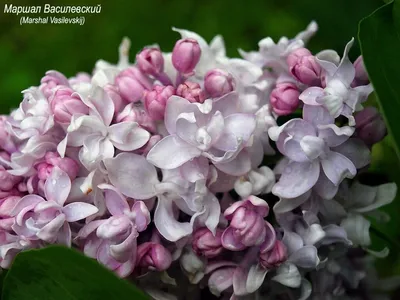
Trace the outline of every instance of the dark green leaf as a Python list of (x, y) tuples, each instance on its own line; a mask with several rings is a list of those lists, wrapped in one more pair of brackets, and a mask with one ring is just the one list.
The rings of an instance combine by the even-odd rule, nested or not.
[(400, 18), (399, 9), (399, 2), (392, 2), (383, 6), (361, 21), (359, 27), (359, 40), (366, 68), (372, 83), (378, 96), (378, 102), (387, 124), (389, 131), (392, 135), (395, 142), (395, 147), (398, 157), (400, 157), (399, 147), (400, 139), (400, 120), (398, 115), (400, 111), (400, 77), (399, 73), (400, 67), (400, 33), (398, 23)]
[(134, 300), (149, 299), (139, 290), (129, 283), (116, 277), (116, 276), (92, 259), (88, 258), (74, 250), (57, 246), (52, 246), (47, 248), (38, 250), (31, 250), (18, 254), (12, 266), (4, 280), (2, 296), (2, 300), (54, 300), (99, 300), (103, 299)]

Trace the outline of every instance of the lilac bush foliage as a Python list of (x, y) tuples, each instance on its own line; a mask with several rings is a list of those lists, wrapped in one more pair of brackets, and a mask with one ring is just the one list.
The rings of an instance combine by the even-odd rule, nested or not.
[(258, 51), (240, 51), (242, 58), (227, 58), (223, 38), (217, 35), (209, 44), (196, 33), (174, 28), (181, 36), (171, 53), (165, 53), (156, 45), (146, 47), (137, 54), (135, 63), (129, 62), (130, 40), (124, 39), (119, 49), (119, 62), (115, 65), (101, 60), (97, 62), (92, 74), (80, 73), (69, 79), (57, 71), (48, 71), (38, 86), (25, 89), (20, 107), (0, 120), (0, 266), (9, 269), (16, 254), (27, 249), (45, 247), (50, 244), (61, 244), (79, 249), (120, 276), (132, 280), (156, 299), (173, 299), (205, 289), (223, 299), (362, 299), (365, 294), (380, 297), (384, 291), (397, 285), (398, 278), (381, 280), (376, 277), (372, 263), (375, 258), (387, 255), (389, 249), (371, 250), (370, 218), (388, 222), (388, 216), (376, 209), (393, 201), (398, 190), (394, 182), (373, 187), (363, 184), (360, 175), (368, 171), (372, 146), (386, 136), (386, 127), (376, 108), (362, 106), (372, 90), (361, 56), (353, 64), (347, 57), (354, 40), (347, 43), (342, 57), (331, 49), (313, 55), (305, 46), (317, 29), (317, 23), (313, 22), (293, 39), (283, 37), (276, 43), (270, 38), (261, 39)]

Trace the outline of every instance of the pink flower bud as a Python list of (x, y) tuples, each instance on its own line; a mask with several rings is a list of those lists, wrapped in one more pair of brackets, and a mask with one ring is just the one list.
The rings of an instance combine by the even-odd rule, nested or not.
[(287, 257), (287, 251), (285, 246), (280, 240), (276, 240), (275, 244), (272, 249), (268, 250), (262, 245), (260, 248), (260, 256), (259, 254), (260, 263), (264, 268), (269, 269), (275, 268), (279, 266), (281, 264), (286, 261)]
[(155, 132), (156, 130), (156, 125), (154, 121), (149, 115), (144, 108), (144, 107), (138, 105), (134, 103), (130, 103), (117, 115), (116, 120), (117, 123), (124, 122), (136, 122), (142, 127), (151, 132)]
[(215, 98), (220, 97), (234, 90), (234, 80), (230, 73), (220, 69), (215, 69), (208, 72), (205, 76), (204, 83), (204, 87), (206, 91), (211, 97)]
[(70, 88), (66, 87), (62, 87), (57, 89), (52, 97), (50, 101), (52, 111), (54, 115), (55, 120), (60, 123), (65, 124), (70, 123), (72, 116), (76, 114), (85, 114), (85, 115), (89, 113), (89, 108), (83, 103), (81, 99), (78, 95), (74, 94), (74, 91)]
[(126, 104), (121, 97), (118, 89), (115, 85), (109, 84), (108, 84), (104, 86), (104, 90), (113, 102), (114, 106), (114, 109), (116, 113), (120, 112)]
[(175, 94), (175, 88), (172, 86), (165, 86), (155, 85), (152, 91), (145, 93), (145, 106), (148, 113), (151, 118), (155, 120), (163, 120), (164, 116), (165, 108), (167, 100), (173, 95)]
[(230, 221), (229, 227), (225, 229), (221, 237), (222, 245), (227, 249), (233, 251), (240, 251), (250, 246), (259, 245), (264, 242), (266, 237), (272, 237), (269, 239), (275, 239), (275, 233), (271, 225), (264, 220), (264, 217), (268, 214), (269, 208), (268, 204), (263, 199), (253, 196), (249, 196), (246, 200), (238, 201), (231, 205), (224, 213), (226, 219)]
[(36, 167), (38, 174), (38, 179), (45, 181), (49, 177), (55, 165), (58, 167), (66, 173), (67, 173), (71, 180), (74, 180), (78, 174), (79, 170), (79, 166), (77, 162), (70, 158), (66, 157), (62, 158), (55, 152), (47, 152), (45, 156), (45, 161), (40, 163)]
[(159, 271), (163, 271), (169, 268), (172, 262), (172, 257), (169, 251), (165, 247), (160, 244), (151, 242), (147, 242), (138, 246), (137, 253), (137, 261), (136, 259), (137, 266), (151, 270)]
[(41, 84), (39, 88), (42, 91), (46, 98), (49, 98), (53, 93), (54, 89), (58, 86), (62, 85), (63, 86), (69, 86), (69, 83), (67, 79), (62, 73), (55, 71), (48, 71), (45, 76), (41, 79)]
[(176, 70), (184, 74), (188, 74), (192, 72), (200, 59), (201, 53), (201, 49), (198, 43), (195, 39), (188, 38), (186, 39), (182, 39), (177, 41), (173, 50), (172, 55), (172, 62)]
[(222, 245), (221, 238), (223, 230), (217, 229), (215, 236), (213, 234), (210, 230), (204, 227), (199, 229), (194, 233), (193, 238), (192, 247), (195, 253), (199, 256), (203, 256), (207, 258), (211, 258), (215, 257), (221, 253), (224, 249)]
[(156, 126), (153, 120), (142, 106), (139, 106), (133, 103), (130, 103), (117, 115), (116, 120), (117, 123), (124, 122), (136, 122), (142, 127), (151, 132), (155, 132), (156, 130)]
[(295, 84), (287, 82), (278, 83), (275, 88), (271, 93), (270, 97), (270, 101), (273, 111), (278, 115), (287, 115), (295, 111), (299, 105), (299, 91)]
[(161, 52), (160, 49), (156, 48), (144, 48), (136, 57), (137, 64), (139, 68), (143, 73), (155, 76), (163, 72), (164, 66), (164, 60)]
[(129, 67), (123, 71), (117, 76), (115, 80), (115, 84), (118, 88), (121, 96), (125, 101), (130, 102), (136, 102), (142, 99), (144, 91), (151, 89), (151, 82), (138, 68), (134, 67)]
[(365, 85), (369, 84), (370, 81), (369, 80), (367, 71), (366, 71), (364, 63), (363, 58), (362, 56), (359, 56), (354, 63), (355, 73), (355, 77), (352, 83), (352, 87)]
[(10, 191), (16, 185), (20, 182), (21, 182), (22, 178), (18, 176), (11, 175), (1, 164), (0, 167), (0, 190), (5, 191)]
[(364, 141), (366, 145), (371, 146), (376, 143), (380, 142), (387, 134), (387, 130), (383, 118), (375, 107), (367, 107), (355, 115), (356, 127), (356, 131), (357, 137)]
[(304, 48), (299, 48), (291, 53), (287, 58), (287, 62), (289, 66), (289, 70), (292, 75), (300, 82), (310, 86), (321, 86), (321, 66), (317, 62), (315, 58), (308, 49)]
[(177, 95), (186, 99), (193, 103), (195, 102), (202, 103), (205, 101), (206, 97), (204, 91), (203, 91), (198, 83), (195, 83), (187, 81), (182, 84), (179, 85), (176, 92)]

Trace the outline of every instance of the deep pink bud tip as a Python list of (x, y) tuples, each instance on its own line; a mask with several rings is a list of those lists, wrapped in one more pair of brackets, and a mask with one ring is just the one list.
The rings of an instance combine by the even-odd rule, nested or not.
[(180, 72), (184, 74), (187, 74), (192, 72), (200, 59), (201, 53), (201, 49), (197, 41), (188, 37), (187, 39), (182, 39), (177, 41), (173, 50), (172, 55), (172, 62), (175, 68)]

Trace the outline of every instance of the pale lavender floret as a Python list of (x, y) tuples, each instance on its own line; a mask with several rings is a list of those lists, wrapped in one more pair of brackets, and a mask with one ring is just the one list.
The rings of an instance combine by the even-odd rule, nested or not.
[(125, 197), (116, 189), (112, 186), (107, 184), (103, 184), (99, 186), (105, 193), (105, 203), (111, 217), (105, 220), (95, 220), (83, 227), (78, 234), (78, 238), (86, 238), (84, 249), (85, 254), (96, 259), (110, 269), (115, 271), (120, 277), (125, 277), (132, 273), (136, 264), (137, 244), (137, 238), (140, 232), (144, 231), (150, 222), (150, 214), (145, 204), (139, 200), (132, 205), (129, 205)]
[(13, 209), (11, 215), (15, 217), (15, 222), (12, 228), (18, 235), (23, 236), (33, 241), (40, 240), (51, 243), (59, 243), (71, 246), (71, 229), (69, 223), (78, 221), (84, 219), (97, 212), (99, 210), (93, 205), (82, 202), (76, 202), (64, 205), (71, 189), (71, 182), (67, 174), (57, 167), (54, 167), (50, 177), (46, 181), (44, 190), (46, 199), (36, 195), (28, 195), (20, 199)]
[[(154, 165), (163, 169), (173, 169), (181, 166), (191, 159), (198, 157), (203, 156), (211, 160), (216, 167), (224, 172), (234, 175), (240, 175), (249, 171), (251, 167), (250, 155), (243, 149), (254, 131), (256, 123), (254, 115), (239, 113), (237, 111), (237, 103), (238, 97), (236, 93), (231, 93), (213, 102), (211, 99), (207, 99), (203, 104), (191, 103), (187, 100), (179, 97), (171, 97), (167, 103), (165, 125), (170, 135), (166, 137), (154, 146), (147, 156), (147, 159)], [(171, 153), (175, 153), (174, 157), (170, 157)]]
[(362, 167), (369, 163), (365, 159), (369, 152), (366, 146), (357, 142), (350, 138), (355, 129), (347, 126), (339, 128), (335, 125), (333, 117), (322, 107), (305, 105), (303, 109), (303, 119), (293, 119), (280, 127), (270, 128), (269, 133), (272, 140), (276, 141), (279, 151), (288, 158), (280, 166), (282, 172), (279, 180), (272, 190), (275, 195), (284, 198), (295, 198), (307, 192), (317, 183), (320, 178), (324, 181), (319, 183), (333, 189), (338, 186), (344, 178), (352, 178), (356, 175), (357, 169)]
[(355, 125), (353, 114), (355, 111), (360, 109), (362, 103), (366, 101), (368, 96), (373, 90), (372, 85), (359, 86), (354, 88), (350, 87), (355, 77), (355, 69), (348, 57), (348, 53), (354, 41), (354, 38), (346, 45), (343, 56), (338, 66), (329, 61), (318, 59), (317, 60), (324, 70), (326, 74), (325, 77), (325, 88), (315, 87), (311, 87), (305, 90), (299, 97), (305, 104), (317, 106), (321, 105), (328, 109), (329, 113), (335, 118), (342, 115), (348, 118), (350, 127)]
[(311, 22), (308, 26), (305, 31), (301, 32), (293, 39), (288, 39), (287, 37), (283, 37), (276, 43), (269, 37), (262, 39), (259, 43), (259, 51), (246, 52), (242, 50), (239, 51), (242, 57), (260, 67), (267, 69), (268, 76), (271, 76), (275, 78), (279, 77), (283, 73), (287, 73), (288, 69), (286, 61), (286, 57), (295, 50), (304, 46), (313, 35), (314, 35), (318, 28), (317, 24), (315, 22)]
[(194, 252), (199, 256), (203, 256), (207, 258), (212, 258), (217, 256), (222, 253), (224, 249), (222, 245), (221, 239), (223, 231), (222, 229), (217, 229), (215, 235), (208, 229), (203, 227), (195, 231), (193, 235), (192, 247)]
[[(157, 197), (158, 201), (154, 217), (154, 222), (158, 230), (167, 240), (176, 241), (191, 234), (193, 230), (193, 225), (196, 221), (199, 226), (207, 226), (211, 231), (215, 231), (219, 221), (220, 209), (217, 198), (204, 186), (204, 182), (191, 183), (182, 178), (178, 169), (163, 172), (163, 178), (161, 182), (158, 178), (156, 168), (152, 165), (142, 156), (130, 153), (122, 153), (111, 159), (107, 159), (104, 161), (108, 174), (109, 179), (113, 185), (117, 187), (122, 194), (137, 199), (143, 200)], [(191, 223), (178, 221), (174, 212), (177, 206), (187, 214), (191, 216)], [(195, 189), (199, 188), (201, 192)]]
[(67, 129), (67, 134), (64, 140), (58, 146), (58, 151), (63, 157), (67, 146), (77, 147), (81, 147), (79, 154), (80, 160), (85, 167), (90, 171), (94, 169), (102, 159), (114, 157), (115, 148), (124, 151), (131, 151), (139, 148), (146, 144), (150, 137), (150, 133), (140, 127), (137, 122), (123, 122), (111, 125), (114, 113), (114, 104), (102, 88), (96, 87), (88, 98), (82, 98), (85, 103), (90, 109), (90, 115), (74, 116), (70, 124)]
[(18, 109), (13, 111), (10, 118), (8, 120), (10, 127), (10, 131), (18, 140), (24, 140), (33, 136), (44, 134), (50, 130), (54, 125), (54, 118), (48, 101), (42, 92), (36, 87), (32, 87), (23, 91), (24, 98)]

